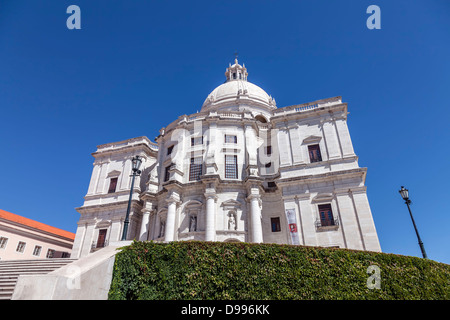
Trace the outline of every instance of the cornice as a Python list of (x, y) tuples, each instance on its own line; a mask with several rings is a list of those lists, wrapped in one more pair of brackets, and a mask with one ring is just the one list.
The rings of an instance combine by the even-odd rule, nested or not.
[[(291, 110), (288, 112), (283, 113), (275, 114), (271, 117), (271, 121), (274, 125), (281, 122), (310, 118), (313, 117), (322, 118), (325, 116), (329, 118), (328, 120), (333, 120), (331, 116), (330, 117), (330, 112), (334, 113), (334, 112), (338, 110), (342, 110), (339, 118), (345, 113), (346, 116), (347, 112), (347, 103), (340, 103), (332, 105), (324, 106), (319, 106), (315, 108), (308, 110), (300, 111), (296, 112)], [(279, 129), (283, 128), (283, 124), (279, 124)]]
[[(112, 202), (110, 203), (93, 205), (83, 206), (75, 208), (76, 211), (83, 215), (100, 211), (108, 211), (115, 207), (115, 209), (122, 208), (120, 207), (126, 208), (128, 204), (128, 201), (121, 201), (119, 202)], [(131, 202), (131, 206), (139, 208), (143, 205), (142, 201), (138, 200), (132, 200)]]
[[(130, 191), (130, 189), (127, 189), (123, 190), (119, 190), (113, 193), (90, 194), (88, 194), (82, 198), (86, 201), (89, 201), (94, 200), (108, 198), (112, 197), (116, 197), (124, 195), (129, 195)], [(136, 193), (140, 194), (141, 192), (140, 187), (138, 186), (134, 186), (133, 189), (133, 194)]]
[[(305, 162), (297, 163), (290, 165), (284, 165), (279, 167), (280, 171), (287, 170), (291, 170), (296, 168), (300, 168), (302, 169), (307, 168), (311, 168), (321, 166), (328, 166), (334, 164), (344, 163), (348, 163), (350, 161), (356, 161), (358, 160), (358, 156), (354, 155), (350, 155), (342, 158), (338, 158), (320, 161), (320, 162), (307, 163)], [(310, 143), (309, 141), (306, 143)]]
[(274, 181), (278, 184), (276, 185), (283, 186), (288, 185), (292, 182), (303, 181), (308, 183), (317, 181), (322, 180), (332, 180), (338, 177), (342, 178), (344, 176), (360, 176), (365, 177), (367, 168), (354, 168), (356, 169), (343, 170), (324, 173), (318, 174), (313, 174), (293, 177), (287, 178), (281, 178)]
[[(90, 154), (96, 158), (99, 157), (110, 156), (108, 155), (123, 153), (129, 153), (132, 151), (139, 150), (145, 154), (151, 157), (156, 157), (158, 152), (157, 150), (153, 149), (146, 144), (144, 143), (139, 143), (131, 145), (119, 146), (116, 148), (113, 147), (113, 144), (111, 144), (111, 149), (104, 149), (106, 150), (99, 149), (98, 150)], [(131, 160), (132, 156), (127, 157)], [(108, 145), (104, 145), (102, 146), (106, 146)], [(128, 158), (124, 157), (124, 159)]]

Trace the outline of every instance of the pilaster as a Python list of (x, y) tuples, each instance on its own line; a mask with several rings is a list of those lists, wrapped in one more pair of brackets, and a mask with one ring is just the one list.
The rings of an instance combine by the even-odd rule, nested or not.
[[(340, 223), (340, 227), (343, 234), (345, 243), (347, 248), (352, 249), (360, 250), (364, 250), (364, 245), (358, 219), (357, 213), (355, 212), (351, 197), (350, 198), (349, 189), (343, 190), (335, 190), (336, 201), (339, 212)], [(347, 235), (352, 235), (350, 237)]]
[(366, 191), (366, 187), (362, 187), (358, 188), (354, 188), (350, 189), (350, 193), (357, 216), (358, 216), (360, 228), (364, 245), (364, 250), (374, 251), (377, 252), (381, 252), (381, 249), (375, 226), (372, 215), (367, 196)]

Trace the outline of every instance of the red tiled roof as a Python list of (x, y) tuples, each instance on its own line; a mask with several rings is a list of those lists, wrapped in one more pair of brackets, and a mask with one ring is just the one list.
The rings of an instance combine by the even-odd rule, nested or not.
[(40, 222), (27, 218), (5, 211), (0, 208), (0, 219), (4, 219), (13, 222), (17, 223), (43, 231), (47, 232), (63, 237), (74, 240), (76, 234), (54, 227), (50, 226)]

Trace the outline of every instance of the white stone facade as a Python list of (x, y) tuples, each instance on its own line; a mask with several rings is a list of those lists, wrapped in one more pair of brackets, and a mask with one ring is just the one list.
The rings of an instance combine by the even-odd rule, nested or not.
[(131, 186), (131, 158), (136, 155), (143, 157), (142, 172), (135, 182), (127, 239), (163, 241), (198, 240), (213, 241), (236, 241), (273, 243), (346, 248), (361, 250), (381, 251), (364, 184), (367, 169), (358, 167), (358, 158), (354, 152), (347, 125), (347, 104), (337, 97), (277, 109), (275, 100), (259, 87), (247, 81), (247, 69), (236, 62), (225, 70), (227, 81), (208, 95), (199, 113), (181, 116), (160, 131), (155, 144), (145, 137), (101, 145), (93, 155), (95, 159), (93, 172), (84, 204), (76, 210), (81, 214), (71, 257), (85, 256), (96, 247), (120, 240)]

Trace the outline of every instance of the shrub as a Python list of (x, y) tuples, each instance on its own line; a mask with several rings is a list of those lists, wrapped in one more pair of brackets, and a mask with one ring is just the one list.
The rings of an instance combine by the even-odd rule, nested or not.
[[(135, 241), (116, 255), (113, 275), (108, 299), (179, 300), (205, 299), (272, 300), (299, 299), (434, 299), (449, 300), (450, 266), (430, 260), (400, 255), (341, 249), (265, 244), (206, 242), (172, 242), (168, 243), (140, 242)], [(378, 265), (380, 272), (380, 289), (368, 288), (368, 280), (372, 275), (367, 272), (370, 265)]]

